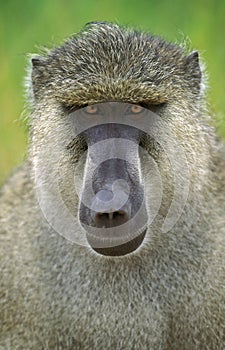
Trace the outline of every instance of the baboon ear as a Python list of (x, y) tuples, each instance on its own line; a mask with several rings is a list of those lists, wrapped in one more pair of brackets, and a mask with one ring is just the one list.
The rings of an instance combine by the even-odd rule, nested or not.
[(32, 65), (33, 68), (39, 66), (41, 66), (43, 63), (41, 59), (42, 58), (38, 58), (36, 57), (31, 59)]
[(45, 63), (45, 61), (43, 57), (39, 56), (35, 56), (31, 57), (32, 68), (35, 69), (37, 67), (43, 67)]
[(46, 68), (46, 63), (45, 58), (44, 58), (40, 56), (36, 55), (31, 57), (32, 70), (31, 73), (32, 86), (33, 88), (34, 95), (35, 97), (43, 85), (44, 81), (44, 76)]
[(200, 89), (201, 77), (201, 70), (199, 62), (199, 55), (197, 51), (194, 51), (190, 53), (185, 59), (184, 66), (185, 64), (185, 70), (188, 80), (192, 83), (194, 87)]

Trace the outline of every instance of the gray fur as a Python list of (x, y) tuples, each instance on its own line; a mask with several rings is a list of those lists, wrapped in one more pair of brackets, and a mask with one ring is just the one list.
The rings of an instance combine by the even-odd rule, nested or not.
[[(183, 48), (166, 42), (160, 38), (107, 23), (90, 24), (79, 34), (71, 38), (61, 46), (46, 53), (43, 57), (35, 56), (34, 67), (28, 85), (28, 94), (31, 105), (30, 128), (30, 150), (27, 161), (19, 168), (2, 188), (0, 198), (1, 278), (1, 328), (0, 348), (18, 350), (30, 349), (35, 350), (115, 349), (178, 350), (223, 350), (225, 345), (225, 304), (224, 269), (225, 204), (225, 149), (223, 144), (216, 139), (214, 131), (210, 126), (201, 75), (196, 52), (188, 56)], [(160, 223), (171, 198), (171, 176), (168, 172), (168, 159), (158, 159), (159, 168), (168, 183), (164, 189), (163, 203), (158, 216), (148, 231), (143, 245), (136, 252), (123, 257), (109, 258), (98, 255), (90, 249), (71, 243), (54, 231), (45, 220), (37, 202), (33, 172), (39, 149), (48, 132), (51, 142), (57, 142), (58, 137), (67, 138), (67, 125), (64, 107), (105, 101), (132, 102), (149, 101), (158, 102), (167, 101), (167, 107), (158, 113), (165, 119), (173, 113), (170, 126), (185, 150), (189, 167), (190, 183), (189, 197), (182, 215), (170, 232), (162, 233)], [(62, 193), (70, 208), (76, 212), (77, 199), (71, 189), (72, 165), (79, 158), (82, 147), (75, 145), (73, 156), (67, 154), (61, 167)], [(46, 150), (45, 169), (44, 176), (55, 169), (49, 169), (48, 154)], [(151, 152), (150, 146), (146, 140), (146, 148)]]

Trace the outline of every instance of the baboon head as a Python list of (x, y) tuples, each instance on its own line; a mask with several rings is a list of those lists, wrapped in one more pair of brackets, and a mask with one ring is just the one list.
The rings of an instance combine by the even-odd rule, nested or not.
[(68, 40), (60, 47), (52, 50), (42, 57), (36, 55), (32, 60), (32, 85), (30, 90), (33, 102), (32, 133), (32, 156), (39, 203), (47, 219), (57, 231), (73, 241), (85, 241), (98, 253), (111, 256), (120, 256), (136, 251), (150, 235), (149, 228), (154, 219), (163, 217), (164, 227), (160, 230), (168, 231), (179, 218), (188, 196), (188, 179), (192, 169), (188, 163), (192, 156), (192, 149), (188, 148), (188, 140), (196, 131), (195, 126), (199, 111), (199, 102), (201, 98), (201, 74), (196, 51), (187, 56), (182, 48), (165, 42), (161, 39), (147, 34), (125, 29), (114, 24), (102, 23), (91, 23), (86, 26), (82, 32)]

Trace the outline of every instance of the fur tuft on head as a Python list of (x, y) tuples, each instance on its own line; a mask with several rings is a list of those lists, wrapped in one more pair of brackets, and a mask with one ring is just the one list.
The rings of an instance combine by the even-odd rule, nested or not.
[(65, 103), (65, 100), (72, 105), (107, 101), (112, 100), (128, 102), (133, 101), (149, 100), (151, 102), (161, 101), (174, 99), (177, 95), (177, 86), (181, 96), (188, 93), (192, 98), (198, 99), (200, 93), (201, 73), (198, 61), (197, 53), (187, 55), (183, 48), (177, 45), (171, 44), (156, 36), (120, 26), (116, 24), (101, 22), (92, 22), (87, 24), (81, 32), (72, 37), (61, 46), (52, 50), (44, 57), (34, 57), (32, 61), (33, 66), (32, 77), (34, 97), (43, 99), (43, 94), (48, 93), (48, 97), (53, 96), (60, 102)]

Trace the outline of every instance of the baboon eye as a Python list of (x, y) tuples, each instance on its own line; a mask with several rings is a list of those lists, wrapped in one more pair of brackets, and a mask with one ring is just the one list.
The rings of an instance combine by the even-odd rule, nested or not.
[(98, 107), (95, 105), (88, 105), (90, 106), (86, 106), (84, 109), (85, 112), (89, 114), (96, 114), (98, 111)]
[(135, 105), (135, 104), (131, 106), (130, 109), (133, 114), (139, 114), (143, 112), (144, 108), (139, 105)]

